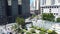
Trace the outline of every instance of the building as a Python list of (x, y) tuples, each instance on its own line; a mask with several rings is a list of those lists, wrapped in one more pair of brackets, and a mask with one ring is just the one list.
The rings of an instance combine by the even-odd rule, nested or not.
[(18, 0), (11, 0), (11, 5), (12, 9), (11, 7), (12, 11), (12, 16), (18, 16)]
[(40, 8), (41, 6), (41, 14), (44, 13), (53, 13), (53, 14), (55, 17), (56, 18), (60, 17), (60, 0), (46, 0), (46, 4), (43, 5), (42, 3), (45, 3), (41, 0), (42, 2)]
[(34, 0), (31, 5), (31, 8), (33, 9), (30, 10), (32, 14), (40, 14), (40, 10), (39, 5), (39, 3), (40, 5), (39, 0)]
[[(10, 7), (11, 5), (11, 9), (12, 13), (11, 11), (12, 14), (10, 15), (14, 16), (18, 15), (16, 16), (21, 15), (25, 17), (26, 17), (30, 15), (30, 0), (10, 0), (8, 1), (9, 5)], [(15, 13), (14, 14), (14, 12), (15, 12)]]
[[(31, 14), (35, 14), (35, 0), (31, 2), (30, 7), (30, 12)], [(31, 1), (32, 0), (30, 0), (30, 1)]]
[(22, 14), (25, 18), (26, 17), (30, 16), (30, 0), (22, 0)]
[(2, 24), (4, 21), (4, 24), (11, 23), (15, 22), (16, 17), (22, 15), (25, 17), (28, 17), (30, 14), (30, 0), (0, 0), (0, 23)]
[(7, 21), (7, 17), (6, 19), (7, 16), (7, 12), (6, 14), (7, 10), (7, 5), (8, 7), (7, 2), (7, 0), (0, 0), (0, 23), (3, 24), (1, 23), (5, 24)]
[[(10, 10), (8, 18), (9, 22), (15, 22), (15, 18), (18, 16), (23, 15), (21, 16), (25, 17), (29, 16), (30, 12), (30, 0), (8, 0), (9, 5), (8, 3), (9, 7), (10, 5), (9, 10)], [(29, 8), (26, 8), (27, 7)]]
[(22, 0), (18, 0), (18, 12), (20, 16), (22, 13)]
[(6, 16), (7, 7), (8, 5), (7, 4), (7, 0), (0, 0), (0, 15), (2, 16)]

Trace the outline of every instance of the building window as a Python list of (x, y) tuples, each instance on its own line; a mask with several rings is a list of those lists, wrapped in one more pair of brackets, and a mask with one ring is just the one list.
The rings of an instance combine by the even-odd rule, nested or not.
[(58, 13), (54, 13), (54, 15), (58, 15)]
[(48, 6), (44, 7), (47, 8), (47, 7)]
[(58, 6), (57, 7), (58, 9)]
[(51, 12), (51, 8), (50, 11), (48, 12)]
[(49, 7), (48, 6), (48, 8), (49, 8)]
[(58, 13), (55, 14), (58, 15)]
[(55, 13), (54, 14), (55, 16)]
[(53, 7), (56, 8), (56, 6)]
[(50, 7), (51, 9), (51, 6)]
[(52, 7), (53, 9), (53, 6)]
[(57, 6), (53, 7), (56, 8), (56, 7)]

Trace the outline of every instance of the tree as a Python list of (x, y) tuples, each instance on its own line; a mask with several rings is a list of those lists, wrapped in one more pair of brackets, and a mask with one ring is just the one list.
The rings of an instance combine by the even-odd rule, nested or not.
[(54, 21), (55, 18), (53, 14), (51, 13), (44, 13), (43, 12), (42, 17), (43, 20)]
[(16, 22), (17, 24), (11, 27), (13, 28), (15, 32), (20, 33), (22, 33), (23, 32), (22, 27), (23, 24), (24, 26), (25, 22), (24, 18), (17, 17), (16, 20)]
[(18, 17), (16, 18), (16, 22), (18, 25), (18, 27), (19, 25), (22, 29), (23, 25), (25, 25), (25, 21), (24, 18), (20, 17), (22, 18)]
[(19, 25), (23, 25), (25, 22), (24, 18), (21, 18), (17, 17), (16, 19), (16, 23)]

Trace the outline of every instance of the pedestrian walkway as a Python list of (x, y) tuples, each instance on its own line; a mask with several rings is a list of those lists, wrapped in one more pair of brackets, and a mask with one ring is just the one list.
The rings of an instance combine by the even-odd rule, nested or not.
[(13, 27), (11, 26), (17, 23), (10, 23), (12, 24), (8, 24), (6, 25), (0, 26), (0, 34), (4, 33), (5, 34), (12, 32), (13, 33), (11, 28)]
[(56, 23), (58, 24), (54, 24), (51, 29), (54, 30), (59, 34), (60, 34), (60, 23)]

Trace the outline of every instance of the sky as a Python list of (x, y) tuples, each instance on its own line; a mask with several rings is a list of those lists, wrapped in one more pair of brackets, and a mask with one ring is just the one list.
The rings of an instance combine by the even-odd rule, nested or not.
[(35, 0), (30, 0), (30, 4), (33, 4), (31, 3)]
[(31, 6), (32, 2), (34, 2), (34, 0), (30, 0), (30, 9), (33, 10), (34, 10), (33, 6)]
[[(36, 1), (34, 0), (30, 0), (30, 8), (33, 10), (35, 10), (35, 5), (32, 5), (32, 2)], [(38, 5), (37, 3), (36, 8), (38, 11)], [(34, 3), (33, 2), (33, 4), (34, 4)]]

